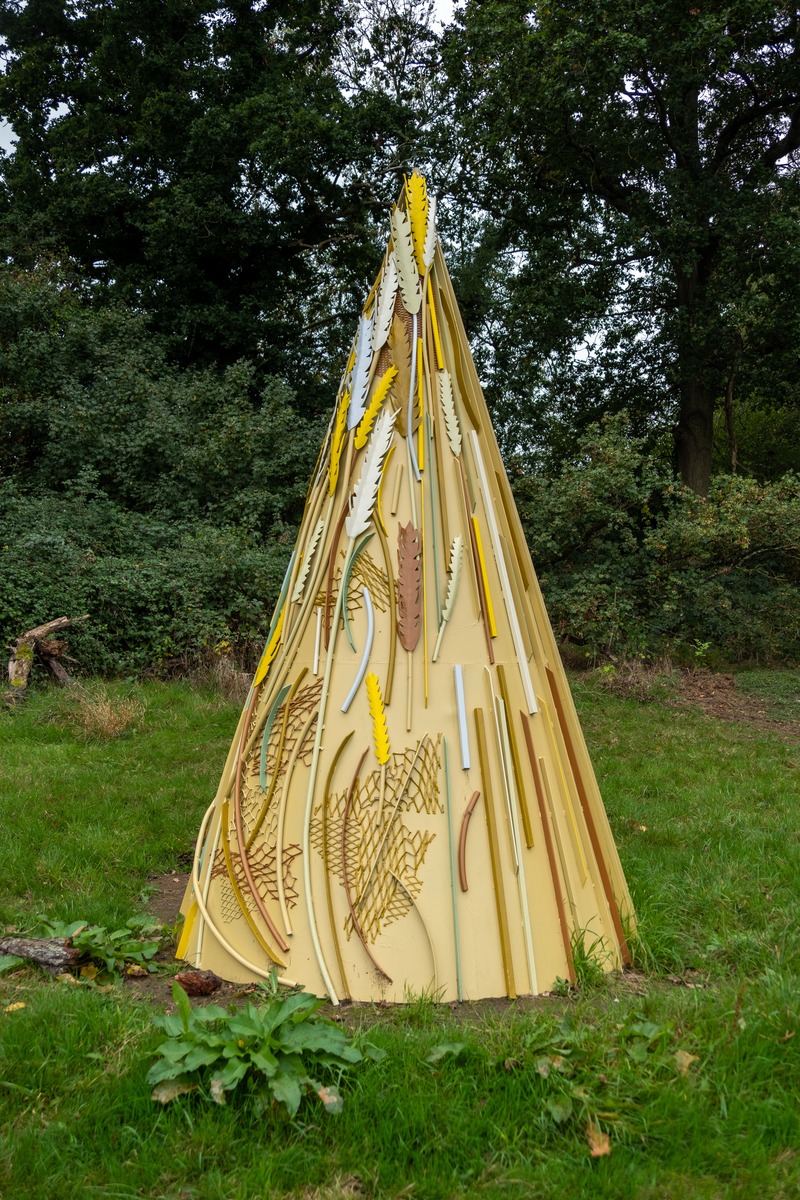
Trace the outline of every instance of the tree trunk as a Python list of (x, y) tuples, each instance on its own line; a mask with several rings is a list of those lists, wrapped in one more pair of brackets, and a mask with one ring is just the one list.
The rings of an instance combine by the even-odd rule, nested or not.
[(706, 496), (709, 490), (712, 464), (714, 399), (712, 392), (695, 378), (684, 381), (681, 391), (679, 419), (674, 431), (677, 466), (682, 482), (698, 495)]
[(77, 618), (61, 617), (29, 630), (20, 636), (12, 645), (12, 654), (8, 664), (8, 675), (9, 689), (5, 695), (6, 706), (14, 706), (25, 698), (35, 650), (39, 651), (44, 660), (61, 683), (71, 682), (67, 672), (55, 661), (67, 645), (63, 642), (47, 642), (52, 635), (63, 630), (72, 624), (88, 620), (88, 614)]
[(71, 946), (68, 939), (52, 938), (28, 938), (6, 937), (0, 939), (0, 954), (13, 955), (32, 962), (51, 972), (65, 972), (74, 968), (80, 956), (80, 951)]

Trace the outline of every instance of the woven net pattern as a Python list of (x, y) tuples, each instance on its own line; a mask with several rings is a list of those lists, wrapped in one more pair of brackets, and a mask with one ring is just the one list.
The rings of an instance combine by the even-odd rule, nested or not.
[[(363, 608), (362, 588), (367, 586), (374, 608), (381, 612), (386, 612), (389, 608), (390, 603), (388, 575), (371, 557), (367, 552), (363, 551), (356, 560), (350, 576), (350, 585), (347, 598), (348, 617), (351, 621), (357, 612)], [(342, 568), (341, 564), (335, 569), (331, 592), (331, 612), (334, 608), (341, 582)], [(321, 589), (316, 598), (314, 606), (324, 608), (326, 600), (326, 589)]]
[[(403, 822), (403, 814), (411, 811), (432, 815), (444, 811), (439, 792), (439, 745), (426, 736), (415, 746), (391, 755), (387, 764), (383, 808), (380, 814), (381, 769), (373, 771), (354, 790), (344, 830), (344, 862), (342, 853), (343, 829), (349, 789), (327, 797), (327, 870), (345, 885), (345, 867), (350, 896), (366, 940), (373, 942), (384, 927), (406, 915), (421, 888), (419, 872), (435, 834), (430, 829), (413, 831)], [(323, 855), (322, 805), (318, 805), (312, 817), (311, 842), (317, 852)], [(343, 927), (348, 940), (355, 930), (349, 914)]]
[[(261, 897), (278, 900), (275, 842), (268, 845), (263, 841), (257, 841), (248, 852), (248, 860), (255, 883)], [(230, 881), (223, 852), (220, 848), (215, 857), (212, 869), (212, 879), (220, 878), (220, 912), (223, 922), (229, 923), (242, 917), (241, 907)], [(292, 844), (284, 847), (284, 886), (287, 905), (292, 908), (296, 903), (298, 895), (297, 878), (292, 869), (294, 861), (301, 853), (300, 845)], [(251, 914), (257, 914), (258, 910), (246, 880), (240, 853), (231, 847), (231, 862), (234, 876), (246, 906)], [(257, 922), (261, 920), (259, 913), (256, 917)]]

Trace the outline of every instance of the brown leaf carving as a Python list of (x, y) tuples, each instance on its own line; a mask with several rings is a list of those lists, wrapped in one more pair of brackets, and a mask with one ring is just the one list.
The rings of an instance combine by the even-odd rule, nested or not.
[(408, 651), (413, 651), (419, 639), (421, 620), (421, 540), (420, 533), (410, 521), (407, 526), (398, 525), (398, 634), (402, 647)]

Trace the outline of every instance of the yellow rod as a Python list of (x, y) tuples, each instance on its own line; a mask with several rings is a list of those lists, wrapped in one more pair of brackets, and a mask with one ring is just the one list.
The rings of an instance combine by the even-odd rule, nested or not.
[(490, 590), (478, 519), (476, 515), (472, 515), (471, 519), (473, 525), (478, 555), (486, 602), (487, 616), (490, 634), (493, 639), (498, 636)]
[(438, 369), (443, 371), (444, 363), (439, 328), (432, 288), (430, 273), (427, 278), (427, 288), (429, 308), (433, 333)]

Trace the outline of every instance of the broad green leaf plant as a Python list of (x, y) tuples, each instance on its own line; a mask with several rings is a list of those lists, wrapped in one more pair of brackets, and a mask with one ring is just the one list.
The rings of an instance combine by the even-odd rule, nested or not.
[(361, 1051), (351, 1044), (344, 1030), (318, 1013), (323, 1002), (303, 992), (273, 997), (261, 1006), (249, 1003), (244, 1010), (231, 1012), (217, 1005), (192, 1008), (186, 993), (178, 984), (173, 984), (173, 995), (178, 1013), (157, 1019), (168, 1037), (155, 1051), (157, 1060), (148, 1073), (148, 1082), (154, 1086), (153, 1099), (164, 1104), (187, 1092), (202, 1088), (215, 1103), (224, 1104), (228, 1093), (237, 1089), (250, 1091), (262, 1102), (282, 1103), (291, 1117), (297, 1113), (304, 1095), (316, 1094), (328, 1112), (340, 1112), (343, 1102), (337, 1083), (342, 1073), (363, 1059)]

